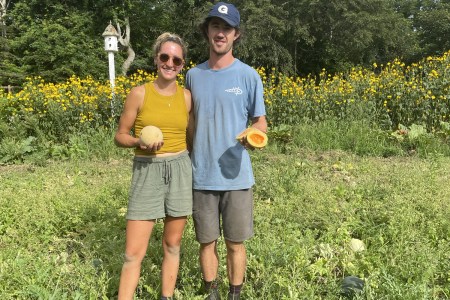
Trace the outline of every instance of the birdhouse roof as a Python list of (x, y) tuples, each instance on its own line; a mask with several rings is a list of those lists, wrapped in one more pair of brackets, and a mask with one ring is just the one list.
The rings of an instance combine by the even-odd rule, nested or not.
[(109, 24), (106, 28), (102, 35), (102, 36), (106, 37), (104, 36), (116, 36), (118, 37), (119, 35), (117, 31), (113, 25), (111, 24)]

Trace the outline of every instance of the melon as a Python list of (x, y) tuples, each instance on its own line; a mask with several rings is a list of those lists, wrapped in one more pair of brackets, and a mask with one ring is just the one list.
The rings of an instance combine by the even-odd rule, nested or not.
[(365, 245), (363, 241), (355, 238), (352, 238), (350, 242), (350, 249), (354, 252), (361, 252), (365, 250), (366, 249)]
[(149, 125), (150, 126), (146, 126), (141, 130), (140, 135), (140, 140), (141, 140), (143, 144), (148, 145), (160, 142), (164, 141), (163, 140), (163, 136), (162, 132), (159, 128), (155, 126)]
[(236, 138), (237, 140), (241, 141), (246, 140), (248, 144), (255, 148), (262, 148), (266, 146), (268, 141), (268, 138), (266, 134), (262, 131), (253, 127), (249, 127), (239, 134)]

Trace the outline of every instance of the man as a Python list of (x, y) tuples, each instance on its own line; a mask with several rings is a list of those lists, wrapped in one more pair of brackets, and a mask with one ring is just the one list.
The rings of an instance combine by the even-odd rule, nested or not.
[(194, 103), (195, 127), (193, 131), (193, 149), (191, 155), (193, 170), (193, 215), (197, 241), (200, 243), (200, 263), (205, 287), (209, 293), (207, 299), (220, 299), (217, 284), (218, 267), (217, 240), (220, 236), (222, 228), (227, 251), (227, 272), (229, 283), (228, 299), (239, 299), (246, 268), (246, 253), (244, 241), (253, 236), (253, 200), (252, 189), (254, 178), (250, 158), (246, 148), (250, 148), (246, 142), (236, 141), (236, 136), (250, 125), (263, 131), (267, 132), (262, 81), (256, 71), (233, 56), (233, 46), (240, 38), (240, 13), (233, 4), (220, 2), (214, 5), (200, 27), (209, 44), (209, 60), (188, 71), (186, 79), (186, 88), (191, 91)]

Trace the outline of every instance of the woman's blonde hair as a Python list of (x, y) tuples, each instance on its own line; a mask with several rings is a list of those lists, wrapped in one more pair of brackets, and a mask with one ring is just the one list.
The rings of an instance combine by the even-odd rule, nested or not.
[(153, 46), (153, 56), (156, 58), (161, 49), (162, 45), (166, 42), (173, 42), (179, 45), (182, 49), (183, 58), (185, 61), (187, 54), (187, 46), (179, 35), (173, 33), (165, 32), (160, 35), (156, 40)]

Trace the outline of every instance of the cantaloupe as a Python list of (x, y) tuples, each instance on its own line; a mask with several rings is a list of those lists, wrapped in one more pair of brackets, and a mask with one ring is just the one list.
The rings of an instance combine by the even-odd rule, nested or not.
[(236, 138), (237, 140), (242, 141), (244, 138), (252, 147), (257, 148), (262, 148), (266, 146), (268, 141), (268, 138), (266, 134), (262, 131), (253, 127), (249, 127), (239, 134)]
[(152, 144), (163, 141), (163, 133), (158, 127), (150, 125), (146, 126), (141, 130), (140, 135), (140, 140), (146, 145)]
[(363, 241), (355, 238), (352, 238), (350, 242), (350, 249), (354, 252), (361, 252), (365, 250), (366, 249), (365, 245)]

